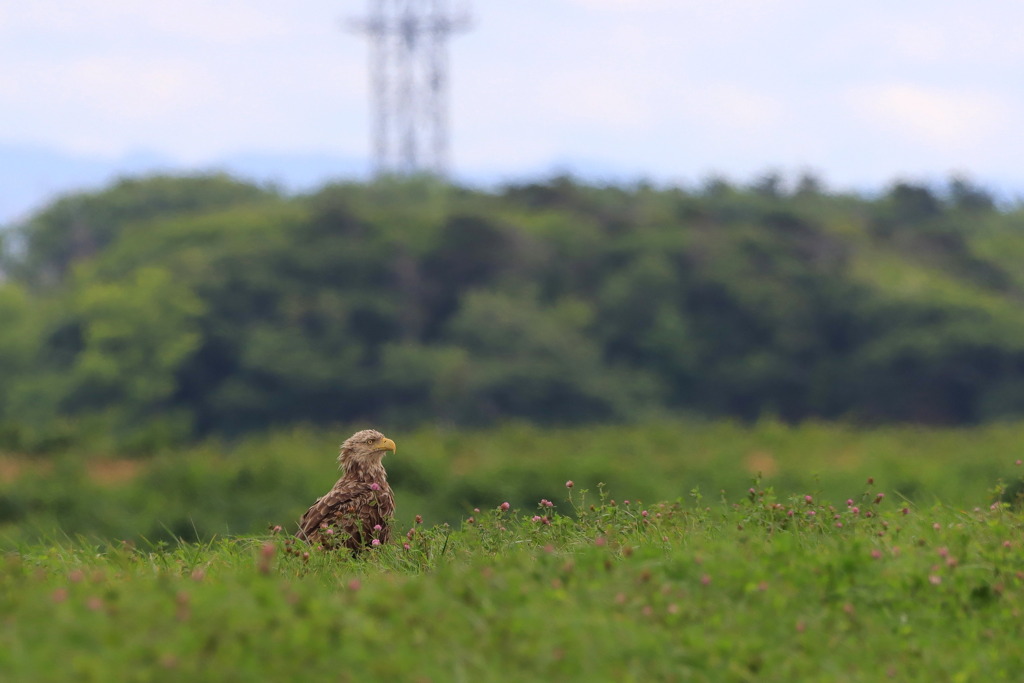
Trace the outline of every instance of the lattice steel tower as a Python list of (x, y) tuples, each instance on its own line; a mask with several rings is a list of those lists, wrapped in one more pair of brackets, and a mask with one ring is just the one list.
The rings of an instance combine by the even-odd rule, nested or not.
[(370, 70), (372, 97), (372, 130), (375, 170), (377, 174), (397, 173), (404, 174), (428, 172), (443, 176), (447, 173), (448, 151), (448, 111), (447, 107), (448, 67), (446, 39), (454, 32), (467, 29), (471, 23), (466, 9), (451, 11), (446, 0), (368, 0), (368, 16), (352, 21), (353, 28), (369, 35), (371, 42)]

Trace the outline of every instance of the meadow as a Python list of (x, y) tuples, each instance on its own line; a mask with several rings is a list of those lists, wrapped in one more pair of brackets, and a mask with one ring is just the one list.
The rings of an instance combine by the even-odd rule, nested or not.
[[(1024, 423), (994, 423), (983, 427), (932, 429), (903, 426), (857, 428), (837, 423), (806, 422), (796, 427), (769, 419), (753, 423), (668, 419), (633, 425), (606, 425), (557, 429), (518, 424), (479, 430), (425, 428), (403, 431), (380, 426), (398, 442), (398, 453), (385, 461), (403, 522), (419, 514), (429, 523), (457, 524), (474, 509), (507, 500), (519, 509), (559, 496), (558, 483), (571, 479), (592, 490), (603, 481), (618, 497), (666, 502), (686, 498), (695, 488), (711, 499), (745, 490), (758, 475), (778, 491), (810, 493), (838, 500), (869, 477), (885, 482), (889, 494), (925, 507), (938, 502), (965, 509), (991, 504), (998, 484), (1015, 485), (1024, 471), (1014, 463), (1024, 456)], [(291, 528), (312, 501), (327, 490), (338, 475), (335, 459), (339, 443), (359, 426), (346, 425), (331, 429), (301, 429), (247, 437), (238, 441), (210, 440), (186, 448), (168, 449), (153, 457), (125, 458), (106, 452), (70, 452), (45, 458), (0, 454), (0, 544), (83, 535), (90, 540), (167, 541), (206, 541), (216, 537), (260, 533), (275, 525)]]
[(521, 425), (478, 431), (419, 430), (392, 434), (400, 446), (388, 463), (400, 505), (394, 542), (356, 557), (317, 550), (289, 537), (296, 517), (333, 482), (337, 434), (304, 429), (229, 444), (212, 442), (142, 460), (68, 454), (53, 461), (5, 456), (2, 462), (4, 527), (0, 534), (0, 672), (11, 681), (335, 680), (484, 681), (561, 680), (632, 681), (716, 681), (1019, 680), (1024, 661), (1019, 644), (1024, 632), (1024, 515), (999, 492), (1020, 482), (1021, 424), (937, 431), (898, 427), (858, 430), (840, 425), (666, 421), (628, 427), (545, 429)]
[(128, 544), (59, 543), (22, 546), (5, 554), (0, 575), (0, 670), (12, 681), (300, 680), (519, 681), (527, 680), (662, 681), (927, 681), (1020, 680), (1024, 593), (1023, 517), (1001, 505), (965, 512), (939, 505), (922, 508), (894, 501), (876, 486), (864, 484), (847, 501), (823, 501), (809, 494), (781, 497), (760, 486), (735, 499), (709, 501), (696, 494), (684, 502), (645, 504), (563, 487), (567, 496), (523, 510), (491, 504), (457, 527), (411, 523), (394, 543), (356, 557), (322, 551), (273, 533), (146, 549)]

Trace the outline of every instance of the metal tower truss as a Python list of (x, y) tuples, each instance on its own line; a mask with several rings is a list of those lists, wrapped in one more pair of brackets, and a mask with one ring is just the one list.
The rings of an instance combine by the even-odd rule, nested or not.
[(447, 39), (451, 34), (468, 28), (471, 22), (465, 9), (452, 13), (446, 0), (369, 0), (367, 17), (353, 21), (354, 29), (369, 35), (371, 41), (370, 70), (372, 101), (372, 132), (375, 169), (377, 174), (410, 174), (427, 172), (443, 176), (447, 173), (448, 155), (448, 117), (447, 102), (448, 78)]

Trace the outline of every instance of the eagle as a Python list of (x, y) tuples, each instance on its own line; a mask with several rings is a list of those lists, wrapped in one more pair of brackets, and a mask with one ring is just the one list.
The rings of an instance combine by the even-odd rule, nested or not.
[(326, 549), (344, 547), (356, 552), (368, 546), (387, 543), (390, 537), (390, 523), (395, 511), (393, 494), (387, 480), (382, 460), (386, 452), (396, 453), (396, 443), (378, 431), (367, 429), (355, 433), (341, 445), (338, 461), (344, 473), (328, 493), (318, 499), (301, 518), (297, 537), (311, 543), (318, 543)]

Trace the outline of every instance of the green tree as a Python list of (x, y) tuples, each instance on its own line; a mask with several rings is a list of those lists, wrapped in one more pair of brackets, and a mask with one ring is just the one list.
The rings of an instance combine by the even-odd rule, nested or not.
[(96, 282), (84, 271), (79, 274), (71, 311), (81, 329), (82, 347), (70, 369), (68, 394), (62, 403), (63, 408), (78, 419), (93, 438), (109, 431), (118, 440), (140, 447), (159, 445), (162, 440), (183, 438), (191, 433), (191, 416), (187, 410), (172, 404), (178, 387), (176, 377), (182, 365), (199, 348), (200, 338), (197, 322), (204, 309), (202, 300), (185, 285), (176, 281), (168, 269), (148, 265), (136, 271), (122, 282)]
[(462, 419), (475, 422), (494, 420), (503, 416), (528, 418), (544, 422), (557, 422), (624, 418), (651, 405), (654, 394), (653, 384), (644, 373), (628, 371), (603, 363), (601, 349), (591, 331), (594, 311), (587, 303), (572, 299), (562, 299), (545, 308), (529, 290), (515, 293), (480, 291), (468, 293), (449, 327), (448, 341), (466, 350), (468, 356), (465, 367), (456, 367), (453, 375), (438, 377), (441, 386), (458, 381), (461, 391), (441, 390), (460, 399), (456, 409)]

